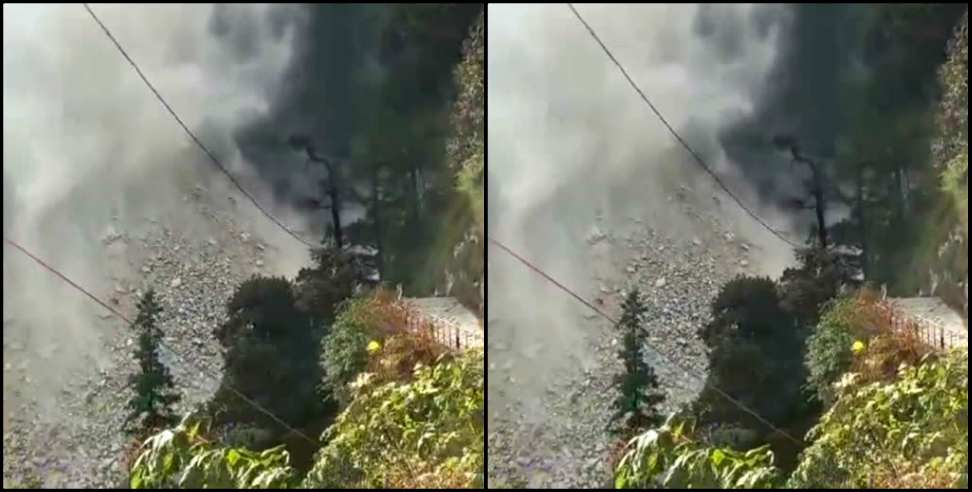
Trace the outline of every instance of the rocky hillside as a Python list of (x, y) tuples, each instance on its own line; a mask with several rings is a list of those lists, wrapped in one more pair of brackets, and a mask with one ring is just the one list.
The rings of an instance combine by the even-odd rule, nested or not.
[[(182, 412), (210, 398), (220, 382), (205, 373), (220, 375), (222, 360), (212, 329), (224, 319), (225, 302), (239, 283), (254, 273), (272, 273), (270, 262), (280, 252), (240, 219), (233, 200), (198, 187), (185, 198), (186, 209), (192, 211), (198, 219), (194, 224), (154, 217), (124, 226), (115, 220), (106, 226), (101, 243), (109, 263), (110, 292), (93, 292), (131, 318), (135, 314), (134, 303), (143, 290), (151, 285), (157, 289), (163, 309), (159, 324), (167, 344), (186, 361), (163, 348), (162, 359), (169, 367), (183, 398), (177, 408)], [(87, 362), (79, 370), (55, 374), (58, 390), (53, 394), (31, 390), (32, 378), (48, 362), (73, 352), (69, 343), (38, 345), (28, 335), (33, 326), (28, 320), (5, 319), (4, 340), (4, 488), (34, 484), (45, 487), (113, 487), (126, 477), (118, 459), (128, 442), (121, 430), (130, 391), (126, 387), (128, 376), (137, 369), (132, 355), (135, 338), (125, 324), (100, 307), (101, 313), (78, 323), (90, 323), (101, 335), (98, 354), (82, 354)], [(36, 275), (49, 275), (39, 268)]]
[[(555, 334), (547, 331), (537, 318), (514, 319), (498, 311), (490, 320), (488, 393), (490, 397), (488, 448), (490, 452), (488, 476), (491, 484), (551, 488), (612, 486), (610, 456), (613, 439), (605, 430), (612, 414), (613, 378), (622, 368), (618, 355), (620, 337), (608, 321), (582, 307), (564, 321), (582, 327), (586, 336), (574, 350), (558, 350)], [(700, 201), (685, 187), (669, 199), (672, 213), (682, 216), (688, 227), (677, 231), (661, 226), (668, 221), (650, 213), (612, 221), (600, 215), (578, 243), (586, 241), (586, 261), (592, 264), (593, 275), (586, 284), (577, 285), (580, 295), (595, 302), (616, 319), (620, 314), (620, 304), (628, 289), (639, 287), (649, 308), (645, 322), (652, 348), (691, 372), (704, 377), (707, 363), (703, 345), (694, 333), (708, 320), (709, 306), (720, 286), (738, 273), (763, 273), (755, 268), (765, 251), (737, 237), (734, 225), (720, 216), (718, 204), (707, 195)], [(646, 353), (668, 398), (662, 409), (670, 411), (692, 399), (702, 388), (702, 381), (652, 353)], [(489, 284), (499, 297), (503, 286)], [(553, 310), (557, 306), (536, 306), (538, 310)], [(509, 261), (491, 255), (490, 262)]]

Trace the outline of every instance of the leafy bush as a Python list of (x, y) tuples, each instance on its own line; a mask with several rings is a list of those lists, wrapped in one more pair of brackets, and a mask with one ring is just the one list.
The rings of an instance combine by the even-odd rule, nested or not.
[(133, 435), (146, 433), (175, 423), (177, 419), (172, 410), (171, 406), (181, 398), (173, 389), (174, 385), (168, 369), (160, 360), (157, 352), (162, 336), (155, 324), (161, 308), (156, 300), (154, 290), (149, 289), (138, 302), (138, 313), (132, 328), (138, 333), (138, 343), (135, 356), (138, 361), (140, 370), (129, 377), (129, 384), (135, 388), (135, 394), (128, 403), (129, 414), (126, 420), (126, 431)]
[(391, 335), (382, 343), (375, 341), (369, 342), (369, 346), (374, 343), (375, 347), (368, 364), (368, 371), (376, 376), (375, 382), (406, 381), (413, 377), (416, 365), (430, 366), (443, 358), (447, 352), (445, 347), (433, 341), (430, 337), (409, 333)]
[[(832, 302), (824, 312), (815, 332), (808, 340), (808, 349), (805, 360), (810, 375), (807, 387), (815, 392), (824, 404), (831, 405), (836, 397), (833, 386), (846, 371), (851, 370), (859, 374), (859, 383), (896, 380), (900, 364), (917, 365), (931, 350), (917, 335), (919, 327), (913, 322), (902, 320), (892, 307), (878, 300), (874, 293), (864, 290), (854, 295), (841, 298)], [(858, 357), (853, 356), (852, 347), (859, 344), (868, 349)]]
[(920, 364), (925, 358), (933, 353), (932, 349), (920, 340), (914, 333), (907, 331), (899, 331), (878, 335), (871, 339), (860, 356), (855, 358), (851, 370), (858, 375), (858, 383), (887, 382), (898, 378), (900, 366), (905, 365), (914, 366)]
[(482, 314), (484, 307), (482, 286), (484, 281), (485, 184), (485, 19), (482, 11), (473, 23), (463, 44), (463, 57), (452, 73), (457, 94), (450, 115), (452, 133), (446, 144), (446, 160), (455, 176), (458, 203), (452, 207), (443, 231), (445, 240), (439, 254), (444, 256), (445, 270), (439, 283), (447, 292), (469, 308)]
[[(968, 12), (966, 6), (966, 11), (955, 27), (953, 35), (948, 44), (948, 60), (939, 68), (940, 99), (936, 117), (937, 134), (932, 146), (935, 168), (941, 172), (941, 183), (948, 213), (941, 219), (933, 222), (930, 217), (921, 217), (929, 224), (939, 224), (940, 233), (933, 237), (930, 254), (934, 255), (931, 263), (933, 270), (940, 279), (935, 293), (947, 303), (967, 314), (968, 308), (967, 289), (968, 267)], [(928, 264), (920, 264), (926, 270)]]
[(161, 488), (292, 488), (298, 484), (295, 470), (289, 466), (289, 454), (280, 446), (257, 453), (243, 448), (231, 448), (219, 447), (203, 437), (200, 432), (201, 422), (191, 417), (186, 417), (178, 427), (160, 432), (146, 440), (130, 474), (130, 486), (134, 489)]
[(796, 250), (799, 266), (785, 269), (779, 280), (779, 291), (781, 307), (793, 316), (801, 327), (811, 327), (817, 325), (822, 307), (840, 293), (842, 286), (858, 284), (854, 279), (855, 268), (862, 259), (856, 259), (849, 255), (839, 253), (831, 249), (825, 250), (818, 247), (810, 247)]
[(968, 453), (968, 349), (960, 349), (939, 360), (926, 359), (919, 367), (901, 366), (898, 381), (860, 384), (858, 374), (850, 373), (841, 381), (839, 399), (808, 436), (814, 443), (804, 451), (799, 467), (788, 483), (793, 487), (836, 488), (947, 487), (960, 485), (967, 477)]
[(968, 143), (968, 15), (967, 10), (957, 25), (948, 47), (948, 59), (939, 70), (939, 80), (942, 91), (936, 118), (938, 134), (933, 146), (933, 155), (939, 165), (949, 164), (958, 156), (964, 153), (966, 157), (965, 167), (966, 199), (967, 201), (967, 165)]
[(955, 206), (956, 212), (964, 228), (966, 236), (968, 235), (968, 153), (966, 149), (948, 163), (942, 175), (942, 181), (943, 187)]
[(453, 134), (447, 145), (447, 158), (452, 168), (457, 171), (457, 182), (460, 191), (468, 198), (473, 215), (481, 232), (484, 226), (484, 211), (483, 192), (484, 188), (485, 100), (485, 22), (484, 13), (480, 13), (472, 25), (468, 37), (463, 44), (463, 58), (453, 71), (458, 94), (450, 117)]
[(783, 483), (780, 471), (773, 465), (774, 459), (773, 453), (765, 446), (745, 452), (703, 446), (691, 438), (691, 423), (672, 416), (661, 428), (648, 431), (630, 441), (626, 452), (615, 471), (615, 485), (617, 489), (662, 488), (750, 488), (756, 489), (777, 488)]
[(806, 378), (806, 371), (801, 362), (805, 332), (797, 326), (793, 317), (781, 307), (778, 289), (773, 281), (767, 278), (738, 277), (725, 285), (712, 304), (712, 320), (698, 333), (710, 350), (708, 383), (694, 405), (698, 416), (707, 424), (712, 422), (741, 424), (747, 427), (765, 429), (763, 424), (711, 388), (719, 388), (776, 425), (784, 427), (801, 418), (806, 412), (800, 390)]
[[(211, 435), (203, 435), (203, 421), (190, 416), (185, 418), (176, 428), (160, 432), (145, 441), (131, 470), (130, 481), (132, 488), (286, 488), (359, 487), (438, 488), (483, 487), (484, 465), (484, 391), (483, 351), (470, 350), (456, 360), (442, 361), (433, 366), (417, 365), (413, 381), (381, 383), (370, 373), (362, 374), (355, 388), (355, 399), (323, 437), (329, 444), (319, 451), (313, 469), (302, 479), (290, 463), (290, 455), (281, 445), (257, 453), (244, 448), (217, 445)], [(380, 350), (373, 355), (380, 358)]]
[(711, 309), (713, 320), (704, 327), (699, 333), (700, 338), (711, 348), (716, 348), (725, 338), (756, 339), (764, 339), (775, 335), (782, 323), (790, 319), (780, 306), (780, 297), (776, 284), (768, 278), (739, 276), (725, 284), (712, 304)]
[(836, 398), (833, 386), (850, 367), (853, 361), (852, 346), (860, 337), (856, 334), (859, 329), (858, 322), (859, 304), (856, 298), (846, 297), (831, 302), (824, 311), (814, 333), (808, 337), (805, 361), (808, 371), (807, 388), (826, 406), (832, 405)]
[(312, 318), (315, 325), (322, 323), (326, 325), (331, 323), (342, 302), (351, 297), (356, 287), (365, 283), (365, 269), (362, 260), (346, 252), (338, 251), (333, 246), (312, 250), (313, 268), (302, 268), (295, 279), (294, 286), (295, 306)]
[(361, 319), (361, 314), (368, 301), (365, 298), (350, 300), (343, 308), (323, 341), (319, 362), (323, 375), (322, 385), (343, 407), (349, 403), (351, 396), (348, 384), (368, 366), (367, 344), (377, 335), (372, 332), (372, 327)]
[(321, 416), (327, 411), (317, 390), (317, 383), (320, 379), (318, 364), (321, 330), (314, 327), (309, 317), (296, 307), (294, 290), (290, 282), (283, 278), (254, 277), (242, 283), (227, 304), (228, 320), (216, 330), (216, 336), (226, 350), (224, 354), (225, 368), (222, 383), (211, 403), (211, 409), (219, 415), (218, 424), (226, 422), (253, 424), (280, 432), (286, 431), (280, 425), (239, 397), (229, 387), (234, 388), (292, 426), (299, 427)]
[[(354, 298), (344, 303), (330, 331), (323, 341), (319, 362), (323, 375), (322, 386), (325, 392), (334, 396), (341, 406), (347, 406), (352, 396), (349, 386), (359, 374), (367, 370), (377, 375), (382, 382), (407, 379), (411, 376), (414, 365), (418, 362), (429, 364), (444, 352), (444, 347), (431, 338), (433, 326), (429, 324), (417, 325), (414, 321), (418, 315), (409, 305), (398, 301), (395, 295), (380, 288), (370, 295)], [(382, 347), (381, 357), (370, 358), (367, 349), (368, 344), (374, 340)]]
[(485, 226), (484, 201), (484, 156), (481, 154), (474, 157), (475, 160), (469, 163), (461, 169), (457, 177), (457, 186), (460, 192), (467, 197), (472, 212), (475, 219), (475, 223), (479, 229), (481, 235)]
[(483, 487), (484, 419), (484, 388), (483, 353), (480, 349), (470, 351), (453, 361), (417, 367), (413, 381), (377, 384), (371, 373), (361, 374), (355, 384), (355, 397), (322, 438), (328, 443), (319, 453), (317, 462), (305, 481), (305, 486), (317, 488), (329, 487), (340, 488), (375, 487), (410, 488), (439, 487)]
[(366, 370), (369, 360), (367, 349), (368, 343), (373, 340), (383, 341), (388, 331), (377, 305), (385, 300), (384, 294), (380, 293), (370, 296), (353, 298), (342, 304), (335, 321), (328, 333), (324, 338), (318, 363), (323, 373), (322, 385), (328, 393), (333, 395), (342, 407), (349, 403), (352, 395), (348, 386), (361, 373)]

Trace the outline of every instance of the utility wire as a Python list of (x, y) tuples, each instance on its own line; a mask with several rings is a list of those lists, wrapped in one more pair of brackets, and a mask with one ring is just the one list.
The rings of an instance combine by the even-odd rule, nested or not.
[[(50, 265), (10, 239), (4, 237), (4, 242), (12, 246), (73, 287), (130, 325), (132, 321), (108, 304), (104, 302)], [(294, 428), (254, 401), (224, 381), (223, 386), (246, 402), (278, 423), (288, 430), (305, 439), (310, 443), (316, 446), (319, 442), (311, 438), (304, 433)], [(167, 344), (164, 340), (160, 340), (160, 345), (170, 352), (184, 364), (192, 367), (216, 381), (221, 381), (218, 377), (202, 369), (197, 365), (192, 363)]]
[(755, 220), (778, 238), (796, 249), (802, 247), (786, 237), (768, 224), (741, 201), (722, 181), (709, 167), (703, 160), (672, 127), (660, 112), (628, 74), (624, 68), (605, 45), (591, 27), (583, 18), (571, 3), (566, 3), (570, 9), (621, 72), (630, 84), (673, 136), (691, 155), (694, 159), (739, 206)]
[[(706, 378), (694, 373), (661, 352), (646, 344), (645, 346), (659, 357), (681, 370), (686, 374), (702, 382), (704, 386), (712, 390), (740, 409), (752, 416), (772, 430), (779, 433), (800, 446), (806, 446), (803, 441), (794, 437), (786, 431), (780, 429), (738, 400), (734, 398), (719, 388), (709, 383)], [(486, 237), (489, 242), (513, 257), (538, 274), (577, 300), (614, 325), (619, 324), (616, 320), (575, 292), (558, 281), (538, 267), (502, 243), (490, 237)]]
[(204, 152), (212, 163), (229, 179), (236, 188), (252, 202), (254, 206), (270, 220), (298, 241), (311, 248), (316, 248), (317, 246), (305, 240), (288, 228), (265, 209), (257, 201), (251, 194), (247, 192), (225, 167), (221, 164), (219, 160), (194, 134), (165, 100), (143, 73), (138, 66), (108, 29), (91, 9), (87, 3), (83, 3), (83, 6), (137, 73), (143, 81), (196, 145)]

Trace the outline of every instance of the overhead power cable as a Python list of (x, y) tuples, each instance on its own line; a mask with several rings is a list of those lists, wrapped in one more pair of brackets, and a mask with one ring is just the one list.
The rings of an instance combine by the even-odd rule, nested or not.
[[(705, 377), (694, 373), (663, 353), (646, 344), (645, 347), (672, 366), (678, 368), (685, 374), (701, 382), (703, 386), (712, 390), (738, 408), (753, 417), (773, 431), (778, 433), (800, 446), (806, 446), (803, 441), (794, 437), (790, 434), (774, 425), (747, 406), (721, 389), (709, 383)], [(558, 281), (543, 270), (504, 244), (490, 237), (486, 237), (489, 242), (514, 258), (555, 286), (560, 289), (592, 310), (613, 325), (617, 325), (618, 321), (613, 318), (592, 303)]]
[[(133, 322), (107, 303), (101, 300), (93, 294), (29, 251), (10, 239), (4, 237), (4, 242), (10, 245), (29, 257), (44, 268), (100, 305), (131, 326)], [(289, 431), (294, 433), (316, 446), (321, 443), (311, 438), (304, 433), (294, 428), (268, 410), (239, 391), (224, 381), (223, 386), (257, 410), (266, 415)], [(160, 345), (170, 352), (184, 364), (193, 367), (202, 374), (206, 375), (219, 383), (219, 377), (210, 373), (189, 361), (170, 346), (164, 340), (160, 340)]]
[(283, 224), (268, 211), (248, 192), (242, 186), (237, 180), (222, 164), (219, 160), (188, 127), (157, 90), (109, 30), (93, 11), (88, 4), (84, 2), (83, 6), (123, 56), (134, 69), (142, 80), (190, 138), (206, 155), (209, 159), (230, 181), (261, 213), (295, 239), (310, 248), (314, 248), (318, 246), (302, 238)]
[(628, 82), (672, 135), (688, 152), (694, 159), (716, 182), (744, 211), (776, 237), (795, 248), (801, 248), (799, 244), (788, 239), (784, 234), (773, 228), (747, 206), (724, 184), (720, 178), (674, 129), (641, 89), (633, 80), (625, 69), (571, 3), (566, 4), (610, 59), (617, 67)]

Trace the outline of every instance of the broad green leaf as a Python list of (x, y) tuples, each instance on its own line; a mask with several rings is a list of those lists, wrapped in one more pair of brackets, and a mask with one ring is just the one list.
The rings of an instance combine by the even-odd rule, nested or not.
[(717, 449), (713, 452), (712, 459), (715, 466), (718, 467), (722, 464), (726, 456), (722, 450)]

